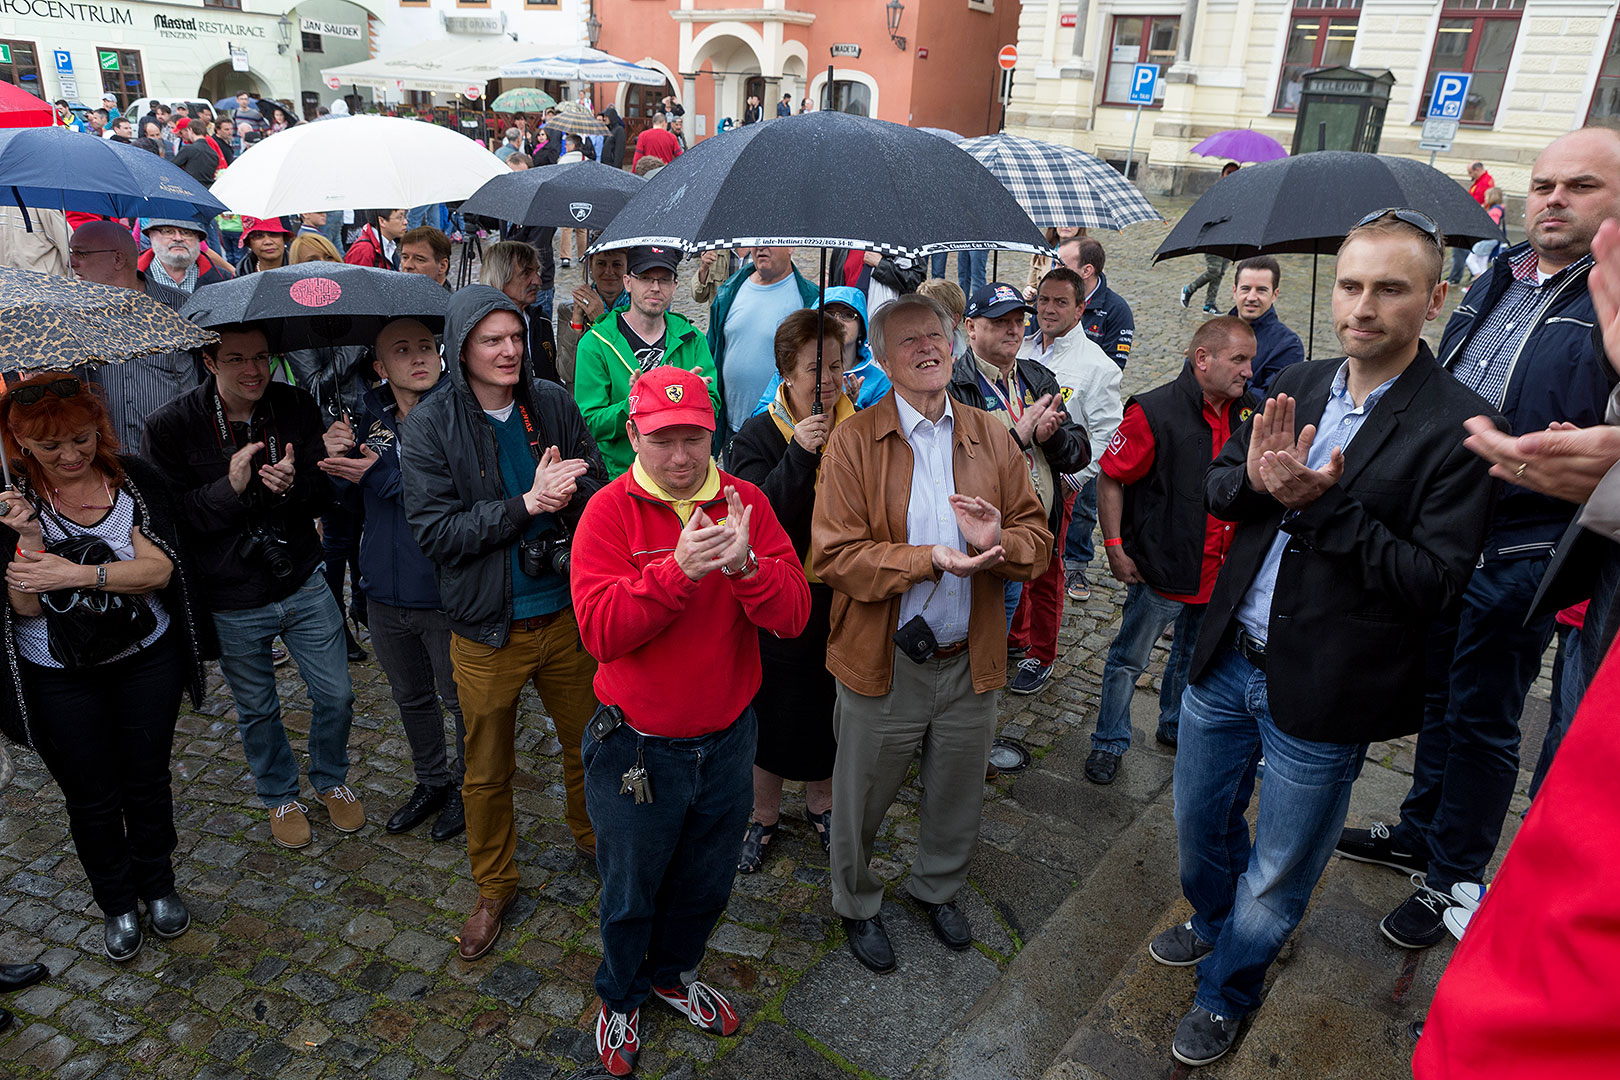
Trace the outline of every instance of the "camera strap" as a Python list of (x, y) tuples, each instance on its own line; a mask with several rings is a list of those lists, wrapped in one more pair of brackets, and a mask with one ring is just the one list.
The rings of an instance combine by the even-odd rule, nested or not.
[[(216, 434), (222, 449), (229, 445), (232, 449), (231, 453), (241, 448), (233, 432), (220, 396), (216, 390), (213, 396), (214, 416), (216, 424)], [(281, 444), (276, 426), (272, 423), (266, 426), (266, 446), (269, 465), (275, 465), (280, 459)], [(251, 431), (252, 425), (250, 420), (249, 425), (249, 441), (251, 441)]]
[(537, 465), (540, 460), (541, 454), (537, 432), (533, 424), (528, 411), (522, 403), (514, 403), (524, 425), (527, 441), (533, 457)]

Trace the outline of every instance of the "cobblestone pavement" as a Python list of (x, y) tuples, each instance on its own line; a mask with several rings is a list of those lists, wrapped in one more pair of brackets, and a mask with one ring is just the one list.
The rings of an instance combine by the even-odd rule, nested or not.
[[(71, 845), (59, 792), (34, 754), (19, 751), (17, 783), (0, 797), (0, 960), (46, 962), (53, 977), (5, 1003), (18, 1021), (0, 1041), (0, 1075), (77, 1080), (105, 1077), (232, 1078), (584, 1077), (594, 1073), (592, 976), (598, 961), (595, 871), (576, 856), (564, 823), (559, 745), (532, 694), (521, 707), (516, 805), (522, 890), (495, 950), (472, 965), (455, 956), (455, 937), (477, 894), (460, 840), (435, 845), (424, 833), (388, 837), (380, 824), (413, 787), (409, 752), (381, 671), (372, 661), (351, 666), (357, 697), (351, 781), (373, 822), (354, 836), (336, 834), (312, 797), (315, 844), (299, 853), (275, 848), (243, 762), (230, 699), (215, 672), (203, 709), (181, 715), (174, 750), (179, 886), (194, 910), (193, 929), (169, 943), (151, 937), (134, 962), (114, 966), (102, 955), (100, 921)], [(874, 980), (849, 957), (828, 899), (827, 864), (806, 823), (795, 785), (763, 873), (738, 879), (727, 917), (712, 939), (703, 977), (729, 991), (746, 1020), (740, 1037), (714, 1041), (655, 1005), (644, 1012), (641, 1075), (655, 1078), (884, 1076), (910, 1074), (985, 992), (1146, 805), (1164, 794), (1172, 758), (1147, 742), (1128, 758), (1120, 783), (1107, 790), (1071, 780), (1086, 751), (1104, 657), (1124, 597), (1099, 558), (1093, 598), (1066, 615), (1056, 678), (1040, 696), (1003, 700), (1001, 732), (1025, 741), (1040, 761), (1026, 777), (991, 783), (967, 907), (978, 938), (974, 950), (947, 955), (900, 894), (917, 833), (915, 785), (905, 788), (877, 840), (877, 869), (898, 888), (884, 912), (903, 960), (899, 976)], [(1168, 227), (1142, 226), (1106, 237), (1111, 285), (1135, 304), (1138, 331), (1125, 389), (1141, 390), (1170, 378), (1198, 316), (1174, 302), (1196, 259), (1150, 269), (1147, 258)], [(309, 722), (308, 699), (290, 664), (279, 680), (287, 726), (298, 747)], [(1301, 326), (1307, 258), (1286, 260), (1283, 317)], [(1403, 741), (1374, 749), (1374, 768), (1409, 770), (1410, 745)], [(1011, 257), (1002, 268), (1005, 279), (1022, 282), (1023, 257)], [(561, 275), (559, 295), (577, 279), (577, 269)], [(1324, 328), (1318, 354), (1334, 347)]]

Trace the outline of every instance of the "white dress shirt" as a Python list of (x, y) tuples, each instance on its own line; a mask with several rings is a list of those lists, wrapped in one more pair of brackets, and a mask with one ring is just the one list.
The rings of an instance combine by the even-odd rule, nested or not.
[[(953, 459), (954, 419), (950, 397), (946, 396), (945, 411), (938, 422), (930, 422), (897, 392), (895, 396), (901, 429), (913, 453), (912, 481), (906, 515), (908, 543), (921, 546), (942, 544), (965, 552), (966, 543), (948, 499), (955, 492)], [(910, 587), (901, 597), (898, 626), (902, 626), (921, 613), (940, 645), (953, 645), (967, 638), (971, 611), (971, 580), (944, 572), (938, 582), (926, 581)]]

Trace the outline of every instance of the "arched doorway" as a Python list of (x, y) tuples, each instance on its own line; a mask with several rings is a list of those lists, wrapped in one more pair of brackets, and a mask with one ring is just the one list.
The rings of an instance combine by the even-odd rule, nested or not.
[(626, 126), (626, 146), (633, 146), (637, 136), (651, 126), (654, 114), (660, 111), (662, 99), (667, 96), (679, 96), (667, 80), (659, 87), (625, 84), (624, 106), (621, 114)]
[[(707, 99), (711, 119), (708, 128), (710, 133), (718, 131), (723, 121), (729, 117), (734, 124), (740, 124), (745, 114), (746, 100), (750, 93), (757, 93), (764, 102), (766, 85), (762, 64), (754, 46), (745, 38), (724, 32), (718, 33), (700, 46), (691, 69), (700, 72), (698, 95), (700, 103)], [(710, 84), (706, 94), (703, 82)], [(692, 125), (687, 125), (690, 139)]]
[(197, 96), (211, 103), (245, 90), (255, 97), (263, 97), (262, 82), (251, 72), (234, 71), (230, 63), (226, 61), (215, 65), (207, 70), (201, 79)]

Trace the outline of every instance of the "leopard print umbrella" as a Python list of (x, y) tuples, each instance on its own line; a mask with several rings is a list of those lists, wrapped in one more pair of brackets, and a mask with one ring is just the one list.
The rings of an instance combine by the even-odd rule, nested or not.
[(0, 268), (0, 373), (69, 370), (84, 365), (119, 363), (143, 356), (192, 349), (218, 340), (215, 333), (198, 327), (143, 292), (9, 268)]

